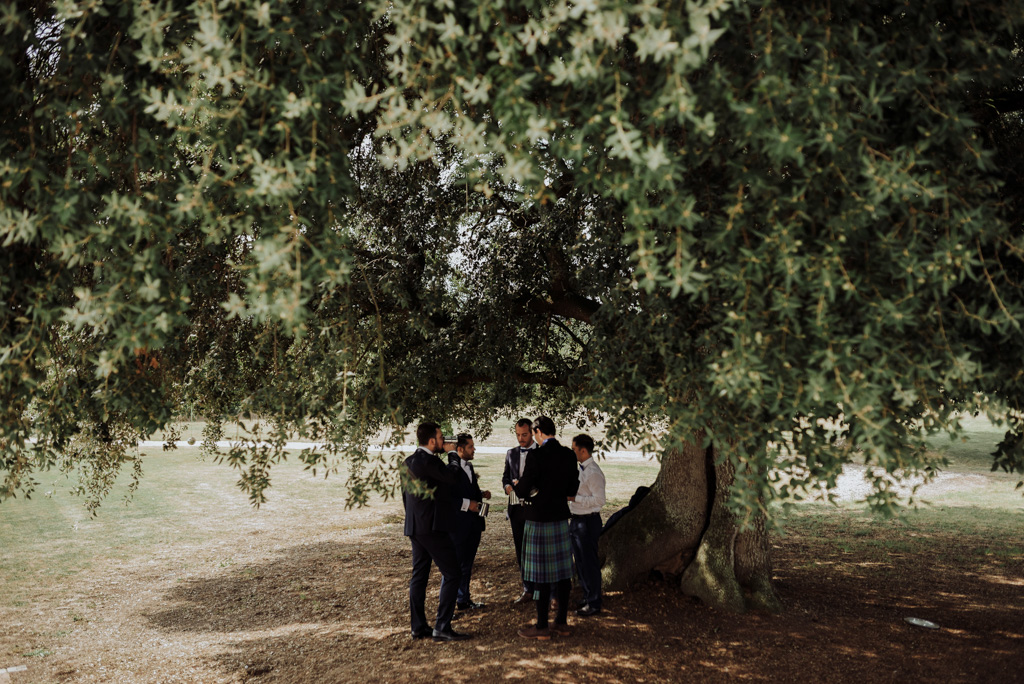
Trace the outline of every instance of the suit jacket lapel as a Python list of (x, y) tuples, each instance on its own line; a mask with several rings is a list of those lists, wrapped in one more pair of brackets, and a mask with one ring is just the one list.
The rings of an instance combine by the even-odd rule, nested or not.
[(467, 474), (465, 468), (462, 467), (462, 460), (460, 460), (455, 462), (457, 466), (459, 474), (463, 479), (468, 478), (469, 485), (472, 485), (473, 481), (473, 476), (474, 472), (473, 467), (471, 462), (467, 462), (470, 471), (468, 475)]

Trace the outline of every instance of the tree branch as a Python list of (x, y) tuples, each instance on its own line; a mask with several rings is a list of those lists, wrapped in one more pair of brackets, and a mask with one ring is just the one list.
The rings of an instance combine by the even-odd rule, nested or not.
[(572, 292), (563, 292), (558, 298), (550, 298), (531, 297), (522, 302), (523, 306), (533, 312), (541, 314), (551, 314), (573, 319), (588, 324), (592, 324), (592, 318), (600, 306), (597, 302)]
[(1019, 91), (1004, 92), (989, 98), (986, 102), (1002, 114), (1017, 112), (1024, 110), (1024, 91), (1018, 90)]
[[(506, 374), (506, 379), (510, 379), (517, 384), (536, 384), (555, 387), (567, 387), (567, 380), (565, 376), (549, 373), (530, 372), (519, 369), (515, 369)], [(474, 384), (487, 384), (499, 381), (493, 376), (472, 372), (466, 372), (455, 375), (450, 382), (457, 386), (464, 386)]]
[(587, 346), (565, 323), (557, 319), (552, 319), (552, 322), (559, 327), (565, 332), (584, 350), (586, 350)]

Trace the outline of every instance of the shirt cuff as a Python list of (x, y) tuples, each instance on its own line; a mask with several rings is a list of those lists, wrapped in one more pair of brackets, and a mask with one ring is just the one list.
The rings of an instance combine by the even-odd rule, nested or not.
[(461, 511), (465, 512), (469, 510), (470, 505), (471, 501), (468, 499), (463, 498), (465, 499), (462, 499)]

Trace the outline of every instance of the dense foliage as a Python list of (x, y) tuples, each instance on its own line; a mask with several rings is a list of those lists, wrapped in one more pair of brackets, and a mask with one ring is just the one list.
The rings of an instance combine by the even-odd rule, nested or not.
[(98, 498), (125, 461), (138, 460), (132, 440), (165, 426), (184, 404), (215, 420), (253, 412), (271, 419), (266, 445), (236, 447), (228, 456), (257, 503), (289, 434), (325, 441), (331, 446), (301, 455), (315, 469), (348, 458), (353, 502), (395, 483), (391, 462), (367, 456), (369, 436), (428, 417), (471, 421), (482, 431), (493, 416), (540, 406), (572, 421), (605, 420), (613, 440), (655, 434), (664, 449), (704, 432), (737, 467), (736, 504), (748, 511), (832, 482), (850, 457), (875, 465), (873, 507), (891, 509), (893, 478), (939, 466), (922, 450), (927, 433), (956, 431), (956, 411), (986, 411), (1009, 427), (995, 464), (1024, 473), (1021, 368), (1024, 310), (1021, 6), (1002, 2), (633, 2), (606, 0), (527, 2), (93, 2), (14, 2), (1, 13), (0, 69), (10, 83), (0, 90), (0, 345), (2, 497), (33, 488), (32, 473), (49, 466), (83, 470)]

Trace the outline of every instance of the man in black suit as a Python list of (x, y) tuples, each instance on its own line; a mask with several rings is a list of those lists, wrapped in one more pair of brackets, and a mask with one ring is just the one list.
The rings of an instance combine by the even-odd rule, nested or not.
[[(572, 557), (569, 524), (570, 513), (568, 501), (576, 496), (579, 484), (577, 462), (573, 451), (559, 444), (555, 437), (555, 426), (550, 417), (540, 416), (534, 423), (534, 435), (540, 446), (528, 455), (525, 468), (514, 490), (518, 496), (530, 500), (530, 505), (526, 509), (522, 561), (524, 578), (533, 583), (537, 591), (537, 620), (535, 624), (519, 630), (522, 637), (546, 640), (555, 634), (568, 637), (571, 633), (567, 624), (568, 601), (571, 589)], [(548, 617), (552, 587), (556, 590), (558, 610), (553, 624), (549, 628)]]
[(453, 471), (457, 477), (456, 498), (462, 497), (460, 509), (456, 514), (456, 526), (451, 535), (459, 562), (462, 577), (458, 590), (456, 607), (460, 610), (482, 609), (485, 605), (472, 600), (470, 592), (472, 569), (485, 525), (485, 518), (480, 515), (482, 500), (490, 498), (490, 492), (480, 490), (479, 479), (471, 463), (476, 452), (473, 437), (465, 432), (457, 436), (456, 451), (449, 453), (449, 469)]
[[(514, 494), (513, 487), (518, 481), (524, 469), (527, 455), (538, 446), (533, 438), (532, 421), (521, 417), (514, 426), (518, 446), (507, 451), (502, 482), (505, 492), (509, 497), (509, 504), (506, 511), (512, 530), (517, 562), (522, 576), (522, 542), (526, 518), (525, 507)], [(532, 598), (533, 587), (523, 579), (522, 591), (514, 603), (522, 603)]]
[[(405, 514), (405, 535), (409, 537), (412, 545), (412, 573), (409, 588), (412, 636), (415, 640), (430, 637), (437, 641), (454, 641), (468, 639), (469, 635), (457, 633), (451, 625), (461, 573), (455, 548), (449, 535), (455, 528), (456, 507), (453, 492), (457, 482), (455, 473), (448, 469), (436, 454), (444, 451), (444, 440), (439, 426), (431, 421), (419, 425), (417, 429), (418, 449), (406, 459), (402, 485)], [(436, 564), (442, 575), (437, 615), (433, 630), (427, 625), (425, 610), (425, 596), (432, 562)]]

